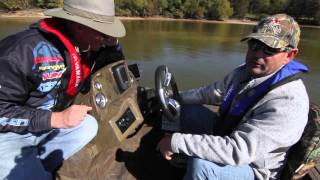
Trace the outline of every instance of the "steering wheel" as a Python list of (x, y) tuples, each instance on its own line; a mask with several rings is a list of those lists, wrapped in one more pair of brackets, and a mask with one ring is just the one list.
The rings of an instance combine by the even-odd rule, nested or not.
[(156, 70), (155, 75), (155, 85), (157, 94), (164, 114), (168, 120), (174, 121), (179, 119), (180, 117), (180, 103), (178, 102), (179, 98), (179, 95), (177, 85), (172, 74), (171, 72), (170, 74), (168, 67), (164, 65), (160, 65)]

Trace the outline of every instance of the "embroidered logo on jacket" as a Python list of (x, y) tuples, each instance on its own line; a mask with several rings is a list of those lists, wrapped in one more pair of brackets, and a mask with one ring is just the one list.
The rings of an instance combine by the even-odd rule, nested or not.
[(0, 125), (3, 126), (8, 126), (6, 125), (13, 126), (28, 126), (29, 124), (29, 120), (27, 119), (11, 118), (1, 117), (0, 120)]
[[(60, 87), (60, 79), (65, 71), (66, 69), (64, 62), (64, 60), (59, 52), (54, 46), (49, 43), (44, 41), (40, 41), (35, 47), (33, 50), (34, 62), (34, 64), (32, 68), (33, 72), (42, 80), (37, 88), (38, 91), (44, 94), (49, 92)], [(48, 100), (44, 102), (37, 108), (44, 109), (49, 109), (53, 107), (55, 102), (53, 97), (48, 97), (48, 95), (47, 96)]]
[(56, 87), (57, 83), (66, 69), (63, 58), (62, 57), (58, 50), (49, 43), (44, 41), (40, 41), (36, 46), (33, 51), (34, 61), (33, 71), (40, 76), (43, 82), (41, 82), (37, 89), (41, 92), (45, 93), (50, 91), (51, 90)]

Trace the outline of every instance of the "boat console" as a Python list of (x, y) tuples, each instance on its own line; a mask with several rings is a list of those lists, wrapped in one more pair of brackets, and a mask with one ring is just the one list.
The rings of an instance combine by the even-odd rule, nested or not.
[(143, 117), (140, 111), (137, 99), (137, 89), (138, 85), (136, 80), (125, 61), (118, 61), (102, 68), (92, 75), (89, 90), (85, 94), (80, 93), (75, 100), (75, 104), (85, 104), (93, 108), (90, 114), (94, 116), (97, 120), (99, 125), (99, 129), (97, 135), (91, 144), (95, 145), (98, 151), (102, 150), (106, 148), (110, 148), (118, 144), (135, 132), (136, 128), (143, 122)]

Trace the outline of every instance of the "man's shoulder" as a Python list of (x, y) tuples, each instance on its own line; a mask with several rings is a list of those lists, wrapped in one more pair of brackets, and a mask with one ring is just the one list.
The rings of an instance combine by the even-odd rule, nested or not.
[[(47, 38), (37, 29), (33, 28), (30, 28), (9, 36), (0, 41), (0, 57), (12, 57), (14, 54), (18, 56), (24, 55), (28, 56), (32, 56), (33, 52), (40, 42), (45, 42), (49, 43)], [(24, 52), (28, 52), (27, 54)], [(12, 53), (15, 52), (17, 53)], [(7, 59), (9, 58), (4, 58)]]
[(302, 80), (298, 78), (298, 80), (291, 81), (284, 84), (275, 88), (270, 91), (263, 97), (259, 103), (259, 104), (263, 104), (266, 102), (271, 102), (266, 104), (273, 104), (271, 105), (275, 106), (278, 104), (290, 104), (290, 108), (296, 107), (298, 108), (302, 106), (308, 106), (309, 104), (309, 97), (305, 86)]
[(298, 96), (303, 95), (301, 94), (307, 95), (307, 91), (303, 81), (302, 79), (296, 79), (298, 80), (294, 80), (281, 85), (282, 86), (279, 86), (270, 91), (271, 94), (280, 94), (285, 95)]
[(30, 28), (8, 36), (0, 41), (0, 49), (4, 49), (8, 48), (12, 46), (16, 46), (23, 45), (26, 43), (30, 43), (33, 41), (41, 39), (45, 39), (44, 38), (42, 35), (39, 31), (39, 30), (32, 28)]

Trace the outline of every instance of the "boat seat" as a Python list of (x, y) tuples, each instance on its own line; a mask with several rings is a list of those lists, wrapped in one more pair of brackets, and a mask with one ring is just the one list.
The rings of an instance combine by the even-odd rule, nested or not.
[(319, 163), (313, 168), (312, 168), (308, 174), (308, 177), (313, 180), (319, 180), (320, 178), (320, 163)]
[(308, 118), (308, 122), (301, 138), (290, 150), (288, 157), (288, 161), (282, 175), (281, 179), (285, 180), (288, 179), (294, 180), (299, 179), (307, 179), (320, 180), (320, 107), (313, 103), (311, 103)]

